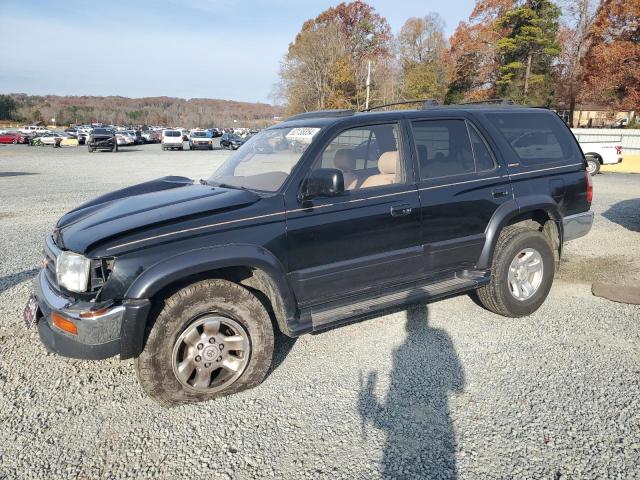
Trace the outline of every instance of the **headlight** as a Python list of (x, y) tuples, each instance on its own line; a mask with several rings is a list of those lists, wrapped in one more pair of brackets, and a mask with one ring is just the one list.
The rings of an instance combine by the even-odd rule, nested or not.
[(90, 260), (82, 255), (72, 252), (64, 251), (58, 257), (56, 261), (56, 275), (58, 284), (70, 291), (77, 292), (82, 292), (86, 291), (90, 272)]

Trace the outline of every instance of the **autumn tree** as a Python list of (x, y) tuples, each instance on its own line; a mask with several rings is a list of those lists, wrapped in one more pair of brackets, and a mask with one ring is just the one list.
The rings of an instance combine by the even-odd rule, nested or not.
[(500, 19), (515, 5), (515, 0), (478, 0), (468, 20), (459, 24), (450, 40), (450, 49), (448, 53), (453, 70), (452, 78), (445, 99), (445, 103), (457, 103), (468, 100), (481, 100), (494, 97), (496, 84), (499, 76), (499, 61), (496, 51), (495, 46), (499, 39), (508, 33), (506, 29), (500, 25)]
[(569, 108), (569, 125), (573, 127), (573, 115), (575, 108), (577, 95), (585, 73), (582, 66), (582, 62), (589, 48), (591, 40), (591, 32), (600, 0), (564, 0), (560, 3), (563, 13), (563, 20), (558, 36), (558, 42), (561, 47), (561, 52), (556, 66), (557, 74), (557, 80), (554, 94), (557, 99), (567, 101)]
[[(289, 47), (281, 66), (280, 75), (282, 83), (283, 96), (288, 100), (288, 108), (291, 113), (316, 108), (336, 108), (347, 107), (360, 109), (364, 102), (366, 77), (368, 61), (383, 63), (390, 55), (391, 30), (386, 20), (367, 4), (358, 0), (347, 3), (342, 3), (323, 12), (314, 19), (305, 22), (295, 40)], [(315, 80), (311, 88), (304, 84), (306, 78)]]
[(640, 110), (640, 0), (603, 0), (597, 14), (589, 37), (590, 46), (582, 62), (586, 77), (579, 97), (584, 100), (596, 101), (600, 103), (607, 101), (612, 108), (623, 108), (631, 110)]
[(352, 90), (348, 75), (344, 75), (341, 67), (345, 62), (346, 50), (343, 45), (337, 27), (333, 25), (314, 25), (310, 26), (298, 35), (295, 42), (290, 45), (286, 59), (281, 66), (280, 75), (283, 85), (284, 95), (289, 109), (294, 112), (337, 107), (346, 102), (346, 98), (336, 93), (337, 88), (343, 93)]
[(505, 13), (500, 19), (498, 24), (509, 32), (496, 43), (496, 50), (501, 60), (500, 77), (496, 82), (500, 96), (513, 99), (519, 102), (537, 104), (548, 104), (550, 100), (552, 66), (555, 59), (560, 53), (557, 37), (559, 26), (560, 8), (549, 0), (525, 0)]
[(444, 23), (438, 13), (431, 13), (422, 18), (414, 17), (408, 19), (400, 30), (396, 40), (398, 48), (399, 60), (402, 70), (402, 91), (404, 99), (429, 98), (434, 98), (442, 100), (446, 91), (448, 80), (448, 71), (446, 58), (447, 44), (444, 33)]

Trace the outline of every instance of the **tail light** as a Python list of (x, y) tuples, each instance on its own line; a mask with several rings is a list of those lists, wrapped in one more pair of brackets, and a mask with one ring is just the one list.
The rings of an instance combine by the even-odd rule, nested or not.
[(617, 155), (621, 155), (622, 153), (622, 146), (615, 146), (616, 152)]
[(585, 175), (587, 184), (587, 191), (586, 189), (587, 199), (588, 203), (592, 204), (593, 194), (593, 187), (592, 178), (589, 172), (585, 171)]

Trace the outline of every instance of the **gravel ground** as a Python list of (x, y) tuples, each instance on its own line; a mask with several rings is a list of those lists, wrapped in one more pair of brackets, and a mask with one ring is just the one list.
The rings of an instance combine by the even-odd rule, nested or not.
[(29, 148), (21, 145), (0, 147), (0, 478), (164, 478), (189, 477), (250, 479), (260, 477), (293, 478), (637, 478), (640, 471), (640, 307), (607, 302), (590, 294), (592, 280), (640, 284), (640, 175), (602, 174), (595, 179), (595, 227), (591, 234), (568, 245), (560, 274), (545, 304), (535, 315), (524, 319), (504, 319), (482, 309), (464, 295), (296, 340), (278, 339), (274, 371), (261, 386), (230, 398), (164, 411), (143, 395), (130, 361), (109, 360), (98, 362), (71, 360), (46, 353), (35, 331), (25, 331), (20, 315), (30, 290), (30, 281), (40, 264), (43, 239), (59, 216), (80, 202), (113, 189), (168, 174), (207, 177), (229, 152), (161, 152), (158, 145), (122, 149), (120, 153), (87, 153), (85, 149)]

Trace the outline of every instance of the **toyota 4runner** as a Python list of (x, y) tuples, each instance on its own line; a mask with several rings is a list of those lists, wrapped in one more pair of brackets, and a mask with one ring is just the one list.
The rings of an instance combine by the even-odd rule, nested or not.
[[(123, 359), (134, 358), (138, 377), (146, 393), (165, 406), (211, 399), (256, 386), (264, 379), (272, 361), (275, 330), (294, 337), (396, 307), (471, 291), (488, 310), (507, 317), (528, 316), (539, 308), (549, 293), (565, 242), (586, 234), (592, 226), (592, 185), (584, 157), (569, 128), (551, 111), (513, 106), (460, 106), (436, 107), (425, 105), (422, 109), (380, 112), (327, 111), (299, 114), (256, 135), (228, 158), (206, 182), (180, 177), (164, 177), (101, 196), (65, 214), (45, 242), (45, 263), (23, 315), (29, 326), (35, 324), (47, 349), (68, 357), (102, 359), (116, 355)], [(523, 135), (538, 141), (519, 142)]]

